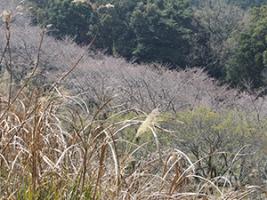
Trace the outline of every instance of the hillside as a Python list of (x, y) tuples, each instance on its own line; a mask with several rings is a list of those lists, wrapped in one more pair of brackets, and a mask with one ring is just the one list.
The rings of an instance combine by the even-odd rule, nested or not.
[(155, 63), (145, 64), (130, 62), (119, 56), (109, 55), (91, 48), (93, 44), (79, 45), (70, 37), (57, 39), (50, 34), (49, 29), (33, 25), (28, 10), (14, 1), (5, 0), (0, 2), (0, 11), (2, 19), (0, 23), (0, 84), (0, 199), (88, 199), (93, 200), (116, 199), (184, 199), (222, 199), (266, 199), (266, 175), (267, 171), (266, 158), (267, 102), (263, 90), (248, 89), (241, 91), (210, 77), (204, 69), (196, 68), (188, 68), (172, 71), (167, 65)]

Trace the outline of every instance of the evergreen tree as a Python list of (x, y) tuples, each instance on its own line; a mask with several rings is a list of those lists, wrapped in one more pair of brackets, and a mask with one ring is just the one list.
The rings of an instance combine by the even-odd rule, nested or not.
[(266, 80), (265, 73), (267, 69), (267, 6), (263, 6), (252, 9), (251, 15), (250, 26), (244, 31), (235, 38), (238, 42), (237, 47), (232, 51), (232, 55), (229, 60), (227, 64), (227, 79), (235, 85), (241, 85), (242, 87), (244, 81), (250, 83), (252, 87), (258, 87), (262, 86), (266, 84)]
[(90, 43), (92, 39), (92, 35), (90, 34), (90, 30), (91, 26), (96, 20), (92, 7), (88, 4), (80, 3), (75, 3), (71, 0), (49, 0), (45, 1), (35, 0), (31, 0), (31, 2), (34, 7), (33, 11), (35, 16), (33, 21), (44, 26), (51, 24), (52, 26), (52, 30), (50, 33), (54, 35), (55, 37), (60, 39), (66, 36), (70, 36), (75, 39), (76, 42), (82, 44)]

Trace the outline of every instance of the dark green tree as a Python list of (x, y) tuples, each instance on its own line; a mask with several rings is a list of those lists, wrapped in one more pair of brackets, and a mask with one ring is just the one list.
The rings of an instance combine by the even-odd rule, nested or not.
[[(229, 45), (227, 43), (233, 32), (240, 32), (243, 28), (243, 23), (245, 16), (245, 11), (237, 6), (227, 3), (226, 0), (202, 0), (198, 1), (198, 5), (194, 6), (194, 15), (197, 19), (201, 26), (205, 28), (206, 33), (209, 35), (208, 40), (208, 46), (204, 49), (209, 50), (210, 54), (206, 59), (209, 58), (209, 59), (204, 66), (206, 67), (211, 75), (222, 80), (225, 78), (225, 72), (224, 67), (228, 52)], [(208, 56), (205, 53), (204, 56)]]
[[(105, 49), (108, 53), (125, 57), (128, 59), (140, 62), (158, 62), (170, 64), (171, 67), (178, 66), (185, 67), (186, 65), (191, 66), (193, 63), (190, 56), (192, 52), (199, 53), (194, 47), (196, 41), (200, 47), (205, 41), (203, 35), (199, 34), (199, 26), (194, 22), (189, 2), (185, 0), (170, 0), (166, 1), (160, 0), (139, 0), (135, 1), (123, 0), (113, 0), (111, 2), (114, 8), (108, 9), (104, 7), (97, 9), (98, 19), (98, 23), (96, 27), (97, 39), (95, 43), (98, 48)], [(195, 65), (202, 65), (203, 63), (199, 56), (194, 56)], [(203, 48), (201, 52), (203, 55)], [(102, 3), (108, 3), (108, 1)]]
[(227, 78), (232, 84), (236, 85), (243, 86), (244, 82), (249, 83), (253, 88), (260, 87), (266, 85), (267, 55), (267, 6), (263, 6), (252, 9), (251, 16), (249, 27), (239, 34), (233, 38), (238, 41), (237, 47), (232, 50), (232, 55), (229, 59), (226, 70), (227, 70)]
[(103, 0), (88, 1), (81, 3), (74, 3), (73, 0), (50, 0), (46, 1), (34, 0), (29, 0), (34, 6), (33, 11), (35, 22), (44, 26), (48, 24), (52, 24), (52, 28), (51, 33), (59, 39), (68, 36), (73, 37), (78, 44), (86, 44), (94, 38), (94, 47), (103, 50), (109, 54), (122, 56), (130, 60), (134, 60), (138, 62), (158, 62), (168, 64), (173, 68), (191, 66), (203, 66), (207, 63), (203, 59), (207, 50), (205, 43), (207, 39), (207, 34), (203, 34), (203, 28), (194, 19), (190, 1), (186, 0)]
[(134, 48), (133, 55), (137, 59), (141, 61), (155, 61), (167, 63), (184, 67), (186, 66), (186, 57), (190, 51), (190, 38), (193, 31), (191, 10), (188, 1), (182, 0), (170, 0), (166, 1), (162, 0), (148, 0), (139, 3), (136, 7), (132, 14), (130, 24), (136, 36), (136, 47)]
[(35, 22), (44, 26), (50, 24), (52, 25), (51, 34), (60, 39), (66, 36), (70, 36), (75, 39), (76, 43), (85, 44), (89, 43), (92, 39), (92, 35), (90, 34), (90, 30), (91, 26), (96, 20), (92, 7), (88, 4), (80, 3), (75, 3), (71, 0), (49, 0), (45, 1), (35, 0), (30, 0), (33, 6), (34, 22)]
[(133, 49), (136, 44), (136, 36), (130, 24), (130, 20), (132, 13), (138, 2), (138, 0), (134, 1), (128, 0), (115, 0), (110, 3), (113, 7), (110, 8), (105, 6), (111, 1), (102, 1), (100, 4), (98, 1), (98, 7), (96, 11), (97, 17), (97, 22), (94, 26), (94, 33), (96, 34), (97, 38), (95, 42), (95, 46), (99, 49), (104, 49), (106, 53), (114, 55), (119, 55), (124, 57), (128, 59), (132, 59), (132, 53)]

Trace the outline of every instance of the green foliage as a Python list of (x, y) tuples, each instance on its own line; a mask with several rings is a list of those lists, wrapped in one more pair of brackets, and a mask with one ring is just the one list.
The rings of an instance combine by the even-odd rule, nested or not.
[(116, 56), (119, 55), (124, 57), (128, 59), (132, 59), (132, 52), (136, 42), (135, 35), (129, 23), (131, 14), (139, 1), (130, 1), (124, 0), (120, 1), (116, 0), (111, 2), (114, 7), (112, 8), (100, 7), (110, 1), (99, 3), (99, 7), (96, 11), (97, 19), (98, 19), (97, 24), (94, 25), (94, 34), (96, 34), (95, 47), (99, 49), (105, 50), (106, 53)]
[[(155, 62), (166, 63), (175, 66), (184, 67), (195, 64), (202, 65), (203, 63), (197, 54), (189, 58), (190, 54), (194, 51), (196, 46), (200, 46), (205, 43), (205, 39), (202, 35), (202, 28), (194, 21), (189, 1), (185, 0), (170, 0), (166, 1), (160, 0), (143, 0), (133, 1), (125, 0), (101, 1), (99, 0), (92, 3), (74, 3), (70, 0), (58, 1), (60, 0), (50, 0), (45, 3), (33, 3), (33, 14), (37, 23), (44, 25), (52, 24), (51, 33), (58, 38), (66, 36), (71, 36), (79, 43), (88, 43), (95, 38), (94, 43), (94, 47), (103, 50), (109, 54), (122, 56), (130, 60), (134, 60), (140, 62)], [(111, 2), (111, 7), (105, 6)]]
[[(33, 21), (44, 26), (50, 24), (49, 33), (60, 39), (70, 35), (78, 44), (89, 44), (92, 40), (94, 49), (101, 50), (110, 55), (123, 57), (130, 61), (150, 63), (156, 62), (166, 64), (171, 68), (182, 68), (194, 66), (205, 68), (214, 77), (231, 82), (235, 86), (243, 86), (243, 82), (249, 82), (253, 88), (264, 86), (266, 82), (266, 66), (267, 62), (266, 41), (266, 6), (256, 7), (251, 13), (251, 20), (249, 25), (241, 23), (245, 18), (245, 11), (241, 9), (264, 4), (266, 1), (247, 1), (243, 0), (237, 1), (220, 0), (198, 2), (186, 0), (138, 0), (134, 1), (126, 0), (99, 0), (75, 3), (71, 0), (28, 0), (32, 7)], [(230, 45), (231, 41), (238, 41), (235, 47)]]
[(125, 0), (121, 1), (112, 1), (114, 8), (110, 9), (102, 8), (98, 10), (98, 23), (96, 27), (97, 33), (96, 45), (98, 48), (105, 49), (109, 54), (118, 55), (140, 62), (157, 62), (170, 64), (173, 66), (177, 66), (184, 67), (189, 64), (187, 59), (193, 48), (193, 37), (201, 38), (201, 34), (198, 33), (200, 27), (193, 24), (193, 18), (189, 3), (185, 0), (176, 1), (172, 0), (168, 1), (154, 0), (142, 1), (144, 0), (134, 1)]
[(84, 43), (82, 44), (90, 43), (94, 35), (90, 35), (90, 25), (95, 23), (95, 19), (94, 14), (92, 9), (89, 5), (80, 3), (73, 3), (72, 0), (49, 0), (39, 3), (41, 2), (32, 1), (33, 9), (33, 13), (35, 16), (35, 22), (44, 26), (51, 24), (52, 25), (50, 33), (51, 34), (58, 38), (62, 38), (66, 36), (70, 36), (74, 38), (77, 43)]
[[(197, 171), (203, 176), (208, 177), (206, 176), (212, 177), (223, 176), (230, 172), (227, 170), (233, 161), (236, 154), (239, 151), (247, 145), (257, 144), (261, 149), (264, 145), (262, 140), (260, 139), (265, 137), (263, 130), (253, 119), (249, 119), (246, 114), (235, 110), (229, 111), (217, 112), (205, 107), (200, 107), (191, 111), (187, 111), (178, 113), (177, 116), (179, 120), (184, 122), (184, 124), (179, 126), (178, 131), (178, 140), (176, 141), (176, 145), (183, 149), (193, 159), (198, 162)], [(237, 164), (237, 168), (233, 169), (232, 173), (236, 176), (239, 176), (241, 182), (245, 182), (248, 181), (247, 177), (242, 174), (242, 170), (251, 170), (249, 169), (244, 169), (252, 165), (241, 157)], [(247, 151), (251, 151), (248, 148)], [(243, 161), (239, 163), (240, 160)]]
[(187, 111), (178, 113), (178, 119), (185, 123), (182, 127), (181, 132), (187, 132), (183, 137), (188, 138), (188, 141), (192, 139), (201, 142), (201, 140), (196, 139), (203, 136), (203, 134), (210, 134), (211, 137), (215, 137), (219, 134), (224, 134), (223, 138), (230, 134), (237, 137), (240, 136), (248, 137), (254, 134), (255, 132), (254, 126), (257, 126), (251, 121), (247, 120), (244, 114), (240, 113), (236, 111), (226, 111), (223, 113), (216, 112), (208, 108), (204, 107), (199, 107), (192, 111)]
[(218, 78), (223, 79), (225, 75), (224, 68), (225, 62), (225, 58), (228, 52), (228, 45), (226, 43), (231, 36), (232, 32), (239, 32), (240, 29), (242, 29), (242, 22), (244, 17), (245, 11), (238, 7), (234, 5), (230, 4), (225, 0), (203, 0), (198, 2), (198, 4), (194, 6), (194, 14), (197, 19), (206, 32), (209, 37), (207, 37), (208, 42), (206, 47), (204, 49), (208, 50), (210, 55), (205, 55), (208, 60), (206, 65), (204, 65), (212, 76)]
[(173, 0), (167, 1), (160, 0), (162, 1), (149, 1), (138, 4), (131, 17), (131, 25), (136, 35), (137, 44), (133, 52), (134, 56), (143, 61), (154, 61), (163, 62), (185, 66), (185, 59), (189, 52), (190, 46), (189, 41), (190, 35), (192, 32), (192, 20), (188, 2), (183, 0), (177, 1)]
[(266, 58), (267, 42), (266, 38), (267, 32), (267, 16), (266, 14), (267, 10), (267, 6), (263, 6), (258, 8), (254, 8), (251, 13), (251, 18), (249, 27), (240, 34), (234, 37), (238, 42), (237, 47), (233, 51), (232, 55), (229, 60), (227, 64), (227, 79), (235, 85), (243, 86), (243, 82), (249, 82), (250, 86), (254, 88), (257, 87), (264, 86), (266, 83), (265, 70), (266, 72)]

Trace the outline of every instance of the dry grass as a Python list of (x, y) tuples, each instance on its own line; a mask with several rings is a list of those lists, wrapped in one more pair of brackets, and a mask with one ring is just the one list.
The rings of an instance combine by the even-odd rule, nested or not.
[[(260, 189), (256, 187), (235, 190), (225, 177), (209, 180), (196, 174), (194, 170), (194, 164), (186, 154), (177, 149), (164, 150), (161, 154), (146, 151), (146, 154), (142, 154), (142, 150), (147, 148), (148, 144), (144, 143), (139, 145), (124, 139), (123, 134), (136, 128), (142, 129), (148, 119), (143, 122), (135, 119), (119, 120), (111, 120), (112, 118), (127, 114), (128, 110), (117, 112), (111, 112), (105, 117), (106, 110), (112, 99), (107, 100), (93, 113), (88, 112), (86, 105), (82, 100), (68, 95), (64, 95), (65, 91), (55, 87), (47, 94), (33, 88), (24, 87), (23, 89), (19, 88), (14, 92), (19, 92), (16, 99), (12, 99), (9, 105), (7, 95), (1, 95), (1, 116), (0, 120), (1, 130), (1, 141), (0, 145), (1, 153), (0, 178), (1, 198), (6, 199), (141, 199), (245, 199)], [(225, 180), (224, 186), (218, 185), (218, 179)], [(153, 111), (147, 118), (151, 118), (154, 113), (159, 111)], [(148, 126), (153, 125), (151, 119)]]
[[(142, 155), (138, 153), (145, 149), (147, 144), (138, 145), (123, 139), (123, 134), (139, 124), (135, 120), (113, 121), (101, 117), (110, 101), (104, 102), (102, 107), (93, 113), (87, 113), (82, 101), (75, 100), (78, 105), (73, 105), (72, 97), (62, 95), (62, 92), (52, 92), (46, 95), (35, 90), (29, 90), (25, 87), (15, 102), (9, 106), (6, 96), (1, 96), (1, 123), (1, 141), (0, 145), (1, 153), (0, 177), (1, 199), (248, 199), (251, 193), (257, 192), (260, 188), (254, 187), (237, 190), (223, 177), (216, 178), (225, 181), (224, 186), (218, 184), (218, 179), (209, 180), (194, 173), (194, 164), (187, 155), (177, 149), (171, 149), (162, 152), (161, 158), (158, 153), (150, 152)], [(7, 113), (2, 111), (9, 107)]]

